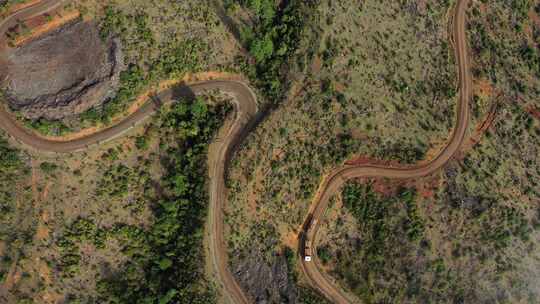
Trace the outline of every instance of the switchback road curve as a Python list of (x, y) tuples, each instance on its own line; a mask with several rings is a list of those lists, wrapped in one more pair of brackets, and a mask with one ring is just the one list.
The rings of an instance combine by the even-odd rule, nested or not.
[[(241, 82), (213, 80), (186, 86), (195, 94), (215, 89), (224, 91), (234, 95), (236, 114), (234, 122), (219, 141), (211, 145), (209, 152), (210, 193), (209, 224), (210, 237), (209, 241), (210, 256), (218, 283), (222, 285), (225, 298), (234, 303), (249, 303), (248, 299), (228, 269), (226, 248), (223, 238), (223, 215), (222, 210), (226, 197), (224, 178), (228, 162), (236, 146), (240, 143), (254, 123), (259, 119), (260, 113), (257, 108), (256, 97), (248, 86)], [(471, 96), (472, 82), (469, 70), (465, 32), (465, 13), (469, 0), (459, 0), (456, 6), (453, 21), (454, 47), (459, 70), (460, 94), (457, 106), (457, 122), (448, 145), (427, 165), (404, 169), (372, 165), (358, 166), (346, 166), (336, 169), (323, 180), (315, 199), (310, 217), (320, 220), (327, 207), (329, 198), (350, 178), (367, 177), (413, 178), (427, 175), (435, 171), (448, 162), (461, 145), (468, 127), (469, 115), (468, 102)], [(158, 106), (153, 103), (148, 103), (116, 125), (79, 139), (67, 141), (60, 141), (45, 139), (24, 128), (8, 113), (0, 106), (0, 127), (16, 140), (37, 150), (62, 153), (83, 150), (90, 146), (120, 136), (138, 122), (153, 114)], [(328, 298), (336, 303), (348, 303), (352, 299), (337, 287), (328, 276), (320, 271), (318, 260), (314, 249), (314, 262), (302, 262), (301, 266), (311, 284)], [(19, 11), (0, 22), (0, 41), (5, 37), (5, 32), (19, 20), (25, 19), (51, 10), (68, 1), (64, 0), (44, 0), (37, 4)], [(175, 93), (173, 88), (159, 93), (157, 97), (164, 102), (172, 102)], [(304, 234), (315, 240), (319, 226), (305, 225)], [(304, 246), (300, 237), (300, 249)]]
[[(234, 149), (242, 140), (250, 129), (259, 119), (261, 115), (258, 109), (256, 95), (244, 82), (228, 80), (211, 80), (187, 85), (181, 88), (174, 88), (161, 91), (156, 97), (159, 103), (147, 102), (135, 112), (117, 124), (105, 129), (81, 138), (65, 141), (46, 139), (35, 134), (25, 128), (0, 105), (0, 127), (18, 142), (37, 150), (47, 152), (66, 153), (84, 150), (91, 146), (120, 136), (136, 124), (155, 113), (161, 103), (172, 102), (185, 93), (189, 95), (194, 95), (213, 90), (219, 90), (232, 95), (235, 109), (235, 118), (228, 130), (221, 130), (219, 140), (210, 145), (209, 152), (210, 198), (208, 226), (210, 231), (208, 240), (213, 272), (217, 282), (222, 287), (223, 295), (228, 302), (245, 304), (250, 303), (228, 268), (227, 259), (227, 252), (223, 236), (223, 205), (226, 199), (225, 182), (225, 171)], [(44, 0), (36, 4), (16, 12), (4, 20), (0, 22), (0, 45), (5, 46), (5, 32), (20, 20), (28, 19), (55, 9), (70, 0)]]
[(456, 123), (447, 146), (434, 158), (429, 163), (406, 168), (402, 168), (374, 165), (342, 166), (333, 171), (323, 179), (313, 202), (311, 210), (304, 224), (299, 240), (299, 248), (302, 253), (306, 239), (311, 240), (312, 262), (307, 262), (302, 259), (301, 267), (310, 284), (334, 303), (347, 303), (359, 301), (344, 291), (326, 274), (322, 270), (316, 251), (317, 233), (320, 227), (321, 220), (332, 196), (350, 179), (366, 177), (380, 177), (398, 179), (406, 179), (423, 177), (432, 173), (439, 169), (449, 161), (462, 145), (469, 125), (469, 100), (471, 99), (473, 87), (466, 39), (466, 12), (470, 0), (458, 0), (454, 9), (453, 22), (453, 41), (455, 55), (459, 72), (459, 98), (456, 109)]

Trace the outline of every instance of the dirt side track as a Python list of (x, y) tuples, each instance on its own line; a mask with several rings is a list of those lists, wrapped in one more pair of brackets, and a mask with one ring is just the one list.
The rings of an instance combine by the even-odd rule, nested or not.
[[(332, 195), (338, 191), (350, 179), (365, 177), (381, 177), (399, 179), (417, 178), (431, 174), (446, 164), (460, 148), (464, 140), (469, 125), (469, 100), (471, 99), (473, 86), (468, 55), (465, 30), (466, 26), (466, 10), (468, 6), (469, 0), (458, 0), (455, 9), (453, 19), (453, 28), (454, 50), (458, 64), (460, 93), (456, 111), (456, 125), (447, 146), (427, 164), (405, 168), (401, 168), (373, 165), (343, 166), (336, 169), (324, 178), (314, 199), (311, 211), (307, 218), (299, 239), (299, 248), (303, 250), (305, 239), (312, 239), (312, 248), (316, 248), (317, 236), (319, 225)], [(311, 284), (334, 303), (347, 303), (360, 301), (339, 288), (329, 276), (321, 271), (321, 264), (314, 249), (312, 262), (306, 262), (302, 260), (302, 269)]]
[[(223, 215), (222, 210), (226, 197), (224, 178), (228, 162), (235, 148), (242, 140), (259, 117), (255, 95), (247, 85), (241, 82), (213, 80), (194, 84), (187, 87), (194, 94), (216, 89), (228, 92), (235, 96), (236, 117), (233, 124), (223, 137), (211, 146), (209, 152), (210, 193), (209, 230), (210, 256), (218, 282), (222, 286), (225, 297), (232, 303), (249, 303), (248, 299), (228, 269), (227, 260), (227, 252), (223, 238)], [(462, 144), (468, 127), (469, 117), (468, 103), (471, 97), (472, 81), (469, 69), (465, 31), (465, 13), (469, 0), (458, 0), (455, 11), (453, 29), (455, 53), (458, 62), (460, 94), (457, 106), (457, 122), (448, 145), (429, 164), (404, 169), (372, 165), (350, 166), (340, 167), (327, 176), (321, 183), (309, 216), (320, 221), (328, 205), (329, 198), (350, 178), (365, 177), (414, 178), (428, 175), (445, 165), (452, 157)], [(45, 139), (34, 134), (20, 125), (0, 106), (0, 127), (18, 141), (37, 150), (62, 153), (83, 150), (90, 146), (120, 136), (136, 124), (153, 114), (158, 106), (153, 103), (146, 103), (143, 107), (116, 125), (83, 138), (67, 141), (58, 141)], [(354, 300), (331, 281), (329, 277), (320, 271), (320, 265), (315, 253), (314, 262), (302, 264), (302, 268), (311, 284), (335, 303), (348, 303)], [(65, 0), (43, 0), (38, 4), (17, 12), (0, 23), (0, 37), (5, 37), (5, 31), (19, 19), (24, 19), (47, 12), (68, 1)], [(319, 226), (310, 227), (307, 222), (298, 246), (303, 249), (303, 241), (306, 235), (315, 241)], [(164, 102), (171, 102), (174, 98), (174, 89), (162, 91), (157, 97)]]

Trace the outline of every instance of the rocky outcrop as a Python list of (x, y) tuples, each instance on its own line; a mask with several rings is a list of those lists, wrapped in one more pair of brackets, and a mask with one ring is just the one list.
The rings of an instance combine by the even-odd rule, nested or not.
[(11, 51), (7, 56), (7, 65), (3, 82), (4, 94), (11, 108), (21, 112), (26, 117), (32, 119), (43, 117), (49, 119), (58, 119), (80, 113), (113, 97), (119, 84), (119, 74), (124, 68), (122, 52), (119, 41), (112, 39), (101, 40), (96, 24), (91, 22), (74, 22)]
[(290, 278), (286, 257), (282, 255), (276, 255), (272, 257), (269, 263), (265, 261), (264, 255), (259, 250), (252, 250), (248, 257), (236, 262), (233, 268), (234, 274), (242, 287), (251, 297), (255, 303), (262, 304), (292, 304), (297, 302), (297, 290), (291, 276)]

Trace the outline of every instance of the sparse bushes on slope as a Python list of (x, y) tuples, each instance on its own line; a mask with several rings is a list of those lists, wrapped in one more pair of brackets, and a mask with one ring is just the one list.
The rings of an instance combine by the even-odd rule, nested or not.
[[(343, 204), (353, 215), (359, 234), (353, 239), (344, 242), (354, 245), (350, 248), (340, 248), (328, 255), (332, 257), (331, 261), (336, 264), (335, 273), (352, 290), (362, 299), (368, 303), (391, 302), (405, 302), (409, 299), (420, 296), (420, 292), (416, 286), (423, 279), (419, 273), (415, 273), (412, 269), (408, 270), (409, 282), (397, 284), (403, 280), (401, 274), (395, 273), (390, 269), (395, 267), (410, 268), (399, 261), (408, 259), (408, 249), (411, 245), (419, 243), (424, 237), (424, 221), (418, 213), (416, 206), (416, 194), (414, 189), (402, 189), (397, 197), (384, 197), (374, 192), (370, 184), (366, 185), (349, 183), (342, 190)], [(382, 284), (383, 276), (389, 284)]]
[(9, 142), (2, 137), (4, 133), (0, 131), (0, 246), (2, 246), (0, 253), (0, 285), (7, 278), (14, 259), (20, 254), (25, 246), (32, 242), (33, 230), (32, 225), (28, 225), (26, 221), (20, 221), (20, 214), (29, 214), (34, 207), (28, 199), (26, 204), (20, 204), (18, 197), (19, 193), (27, 194), (23, 188), (29, 175), (29, 169), (26, 163), (25, 155), (15, 148), (10, 147)]

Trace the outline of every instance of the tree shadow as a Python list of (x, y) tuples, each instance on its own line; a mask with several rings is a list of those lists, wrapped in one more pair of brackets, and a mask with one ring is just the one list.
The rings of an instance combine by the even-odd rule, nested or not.
[(228, 16), (223, 6), (216, 0), (210, 0), (215, 9), (217, 15), (220, 20), (225, 26), (232, 35), (237, 42), (240, 48), (241, 53), (253, 64), (255, 61), (249, 52), (247, 46), (243, 42), (241, 38), (241, 34), (240, 27), (232, 18)]
[(211, 0), (211, 2), (215, 9), (216, 13), (221, 21), (227, 28), (231, 33), (240, 45), (242, 45), (241, 35), (240, 32), (239, 27), (232, 18), (228, 16), (223, 6), (216, 0)]
[(184, 99), (189, 100), (193, 100), (197, 97), (195, 93), (188, 85), (184, 84), (179, 84), (172, 89), (172, 99), (175, 100), (179, 100)]

